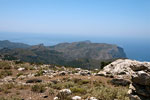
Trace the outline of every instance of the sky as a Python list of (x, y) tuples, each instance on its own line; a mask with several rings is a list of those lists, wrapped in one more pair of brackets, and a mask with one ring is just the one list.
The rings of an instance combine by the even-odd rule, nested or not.
[(14, 32), (22, 34), (30, 33), (37, 34), (57, 34), (80, 35), (85, 36), (83, 35), (94, 36), (116, 37), (139, 38), (146, 38), (150, 37), (150, 0), (0, 0), (0, 32)]
[(44, 43), (46, 45), (54, 45), (58, 43), (79, 41), (90, 40), (93, 42), (115, 44), (123, 48), (124, 48), (128, 58), (143, 61), (150, 61), (150, 52), (149, 54), (150, 48), (150, 0), (0, 0), (0, 40), (9, 40), (15, 42), (20, 42), (35, 45), (40, 43)]

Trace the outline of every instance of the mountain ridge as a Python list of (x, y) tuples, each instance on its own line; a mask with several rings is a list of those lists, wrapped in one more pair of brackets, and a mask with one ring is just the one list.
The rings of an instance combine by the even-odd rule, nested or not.
[(11, 42), (8, 40), (0, 40), (0, 49), (5, 48), (13, 49), (16, 48), (26, 48), (30, 47), (30, 45), (22, 43)]
[[(103, 43), (93, 43), (89, 41), (82, 41), (80, 42), (66, 43), (62, 43), (52, 46), (44, 46), (44, 44), (35, 45), (24, 48), (25, 47), (17, 48), (4, 48), (0, 50), (0, 54), (6, 56), (6, 58), (16, 58), (21, 60), (22, 61), (30, 62), (35, 63), (40, 63), (51, 64), (60, 65), (77, 67), (86, 68), (100, 68), (102, 60), (103, 61), (111, 61), (115, 59), (122, 58), (126, 58), (126, 55), (123, 49), (124, 48), (119, 47), (116, 45), (109, 44)], [(1, 48), (1, 44), (0, 46)]]

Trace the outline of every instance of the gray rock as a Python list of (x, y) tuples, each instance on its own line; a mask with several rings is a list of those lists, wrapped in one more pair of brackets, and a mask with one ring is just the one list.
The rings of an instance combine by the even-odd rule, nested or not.
[(39, 83), (43, 81), (40, 79), (30, 79), (25, 82), (27, 83)]
[(125, 59), (119, 59), (115, 61), (108, 65), (104, 67), (103, 72), (103, 73), (101, 73), (101, 71), (100, 70), (99, 75), (102, 75), (107, 76), (104, 74), (103, 74), (104, 72), (107, 74), (107, 73), (113, 75), (113, 76), (116, 75), (121, 75), (126, 77), (130, 77), (131, 79), (131, 75), (134, 74), (134, 71), (147, 70), (149, 70), (150, 68), (150, 63), (148, 62), (141, 62), (133, 60)]
[[(146, 68), (142, 66), (146, 66), (146, 65), (140, 66), (142, 65), (138, 65), (137, 70), (133, 70), (136, 72), (133, 73), (131, 78), (132, 84), (130, 85), (128, 93), (130, 100), (150, 100), (150, 71), (148, 66), (147, 66), (147, 68)], [(147, 62), (147, 65), (149, 64)]]
[(72, 100), (81, 100), (81, 97), (79, 96), (76, 96), (72, 97)]
[(58, 99), (59, 100), (71, 100), (71, 98), (69, 97), (71, 94), (72, 93), (70, 89), (62, 89), (62, 91), (61, 89), (57, 95)]
[(123, 79), (115, 79), (117, 78), (113, 79), (109, 82), (112, 84), (118, 86), (128, 86), (130, 83), (130, 81)]
[(90, 75), (91, 75), (91, 72), (87, 70), (81, 70), (80, 72), (79, 70), (79, 75), (85, 76)]
[(144, 85), (149, 85), (150, 87), (150, 74), (147, 73), (143, 71), (138, 71), (137, 73), (132, 75), (132, 82), (137, 84)]
[(147, 97), (149, 97), (150, 99), (150, 86), (139, 85), (137, 84), (133, 84), (134, 88), (135, 86), (136, 91), (135, 92), (140, 95)]
[(58, 73), (60, 74), (58, 75), (63, 76), (67, 74), (67, 72), (66, 71), (62, 71)]

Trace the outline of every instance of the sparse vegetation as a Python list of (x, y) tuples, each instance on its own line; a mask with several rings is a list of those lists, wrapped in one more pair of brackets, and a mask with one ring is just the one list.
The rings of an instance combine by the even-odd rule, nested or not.
[(11, 93), (10, 89), (11, 89), (15, 87), (15, 85), (11, 83), (6, 83), (8, 84), (4, 84), (0, 86), (0, 92), (2, 92), (6, 94)]
[(0, 61), (0, 69), (6, 69), (4, 70), (11, 69), (11, 64), (10, 63), (6, 61), (4, 62), (5, 61)]
[(24, 74), (21, 72), (19, 73), (17, 73), (17, 77), (21, 76), (22, 75)]
[(7, 97), (0, 97), (0, 100), (23, 100), (17, 97), (5, 98)]
[[(117, 58), (126, 58), (126, 56), (122, 48), (109, 44), (93, 43), (89, 42), (88, 44), (85, 40), (85, 42), (67, 43), (69, 44), (63, 43), (53, 46), (47, 46), (49, 47), (42, 45), (30, 46), (27, 48), (17, 48), (11, 49), (7, 48), (0, 50), (1, 54), (4, 55), (4, 59), (7, 60), (17, 60), (16, 63), (17, 64), (22, 64), (22, 61), (29, 62), (33, 64), (41, 64), (39, 65), (46, 64), (50, 64), (64, 66), (78, 67), (86, 69), (93, 69), (98, 68), (96, 69), (101, 69), (106, 65), (107, 65), (109, 61), (106, 60), (114, 60)], [(10, 41), (7, 45), (10, 43), (11, 45), (11, 42)], [(9, 45), (11, 48), (13, 47)], [(88, 47), (89, 49), (86, 48)], [(17, 59), (22, 59), (20, 60)], [(102, 63), (100, 62), (103, 61)], [(5, 41), (4, 42), (5, 44)]]
[(8, 70), (3, 70), (1, 71), (0, 72), (0, 78), (1, 78), (12, 75), (12, 71)]
[[(0, 100), (21, 100), (17, 97), (24, 96), (24, 94), (25, 92), (28, 97), (31, 92), (33, 96), (40, 93), (49, 95), (48, 96), (48, 98), (56, 95), (60, 97), (59, 99), (62, 98), (66, 100), (70, 100), (70, 98), (77, 95), (83, 97), (81, 98), (85, 99), (92, 96), (93, 97), (95, 97), (100, 100), (115, 100), (113, 99), (122, 100), (129, 100), (129, 99), (126, 94), (128, 89), (128, 87), (113, 86), (109, 83), (107, 83), (108, 80), (108, 82), (111, 80), (107, 78), (101, 80), (101, 77), (94, 76), (92, 76), (96, 78), (91, 79), (90, 76), (75, 76), (77, 75), (69, 76), (55, 76), (51, 78), (50, 78), (44, 74), (44, 70), (53, 70), (57, 72), (64, 71), (65, 68), (58, 67), (53, 67), (55, 66), (49, 67), (44, 67), (43, 69), (42, 65), (35, 65), (37, 66), (36, 70), (29, 70), (36, 64), (32, 65), (28, 63), (23, 63), (25, 62), (15, 64), (14, 62), (4, 61), (2, 61), (3, 65), (7, 65), (8, 67), (11, 63), (14, 67), (9, 67), (12, 69), (10, 69), (7, 67), (1, 67), (0, 72), (1, 79), (5, 78), (7, 76), (13, 76), (17, 77), (13, 79), (15, 83), (10, 82), (10, 83), (1, 84), (0, 87), (0, 94), (4, 94), (1, 96), (0, 95)], [(66, 96), (62, 94), (58, 94), (58, 92), (62, 89), (70, 89), (72, 93), (71, 95)], [(72, 72), (73, 73), (78, 73), (78, 71), (73, 68), (67, 67), (66, 68), (66, 69)], [(17, 69), (21, 67), (27, 69), (23, 72)], [(5, 94), (9, 96), (7, 98), (3, 98)], [(34, 76), (30, 76), (30, 74), (36, 75)], [(104, 83), (105, 79), (107, 79), (107, 81), (105, 82)], [(37, 96), (39, 98), (42, 100), (41, 98)], [(95, 71), (92, 72), (95, 73)], [(21, 79), (24, 78), (24, 80)]]
[(31, 91), (39, 93), (41, 93), (45, 92), (46, 89), (44, 85), (40, 84), (35, 84), (37, 85), (33, 85), (31, 88)]
[(51, 88), (49, 90), (49, 95), (54, 95), (55, 94), (55, 90)]
[(44, 72), (43, 70), (38, 70), (35, 75), (36, 76), (42, 76)]
[(74, 93), (79, 94), (83, 94), (83, 95), (87, 92), (85, 88), (81, 87), (75, 87), (71, 88), (71, 91)]

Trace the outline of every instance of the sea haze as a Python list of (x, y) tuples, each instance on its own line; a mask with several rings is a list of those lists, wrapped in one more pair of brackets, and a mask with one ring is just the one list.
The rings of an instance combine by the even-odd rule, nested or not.
[(92, 42), (100, 43), (104, 43), (115, 44), (123, 48), (125, 48), (124, 49), (126, 53), (128, 58), (137, 60), (142, 61), (150, 61), (150, 52), (149, 54), (150, 48), (150, 39), (146, 38), (135, 38), (111, 37), (92, 36), (72, 35), (67, 35), (49, 34), (29, 34), (21, 33), (23, 34), (15, 33), (11, 33), (11, 35), (8, 33), (0, 33), (0, 40), (9, 40), (13, 42), (19, 42), (28, 44), (33, 45), (41, 44), (42, 43), (47, 46), (53, 45), (64, 42), (70, 42), (81, 41), (90, 40)]

